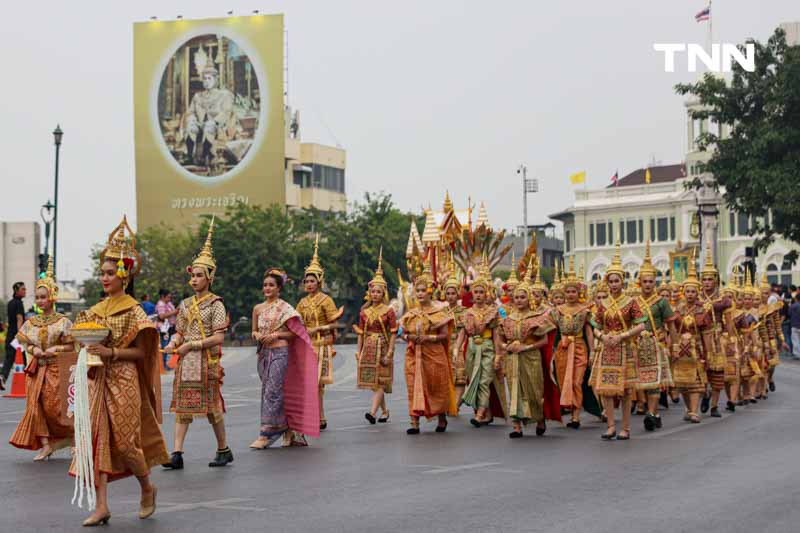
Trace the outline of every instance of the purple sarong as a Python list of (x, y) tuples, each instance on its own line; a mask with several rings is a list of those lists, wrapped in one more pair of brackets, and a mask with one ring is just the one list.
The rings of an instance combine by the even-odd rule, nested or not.
[(284, 406), (284, 386), (288, 364), (289, 347), (279, 347), (273, 349), (265, 348), (259, 351), (257, 362), (257, 371), (262, 382), (261, 401), (261, 419), (260, 436), (270, 437), (284, 433), (288, 428), (288, 422)]

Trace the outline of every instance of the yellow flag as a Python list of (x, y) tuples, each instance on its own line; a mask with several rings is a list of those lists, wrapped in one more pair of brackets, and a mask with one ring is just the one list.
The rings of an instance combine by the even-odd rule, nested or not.
[(584, 171), (580, 171), (570, 176), (571, 185), (572, 184), (581, 184), (585, 183), (586, 172)]
[(651, 173), (649, 168), (646, 169), (645, 178), (645, 182), (646, 184), (650, 184), (651, 182)]

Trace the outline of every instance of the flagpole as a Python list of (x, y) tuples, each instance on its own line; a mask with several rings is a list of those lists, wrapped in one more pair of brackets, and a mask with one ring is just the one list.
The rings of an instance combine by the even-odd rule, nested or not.
[(708, 47), (709, 53), (712, 49), (713, 43), (713, 17), (712, 19), (713, 14), (711, 8), (712, 0), (708, 0), (708, 8), (709, 12), (708, 13), (709, 17), (708, 21), (709, 23), (708, 28)]

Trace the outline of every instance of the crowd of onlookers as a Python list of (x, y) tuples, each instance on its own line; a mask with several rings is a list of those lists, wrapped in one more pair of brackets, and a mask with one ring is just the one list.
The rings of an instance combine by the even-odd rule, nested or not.
[[(158, 301), (154, 304), (147, 293), (140, 296), (141, 306), (149, 318), (155, 323), (160, 335), (162, 350), (168, 343), (171, 337), (175, 332), (176, 315), (179, 313), (173, 300), (173, 293), (163, 288), (159, 289)], [(162, 352), (162, 363), (165, 370), (170, 370), (167, 364), (168, 355)]]
[(800, 360), (800, 292), (795, 285), (786, 286), (786, 285), (773, 284), (772, 287), (773, 292), (769, 299), (768, 304), (782, 300), (784, 303), (781, 313), (783, 318), (782, 327), (784, 337), (794, 359)]

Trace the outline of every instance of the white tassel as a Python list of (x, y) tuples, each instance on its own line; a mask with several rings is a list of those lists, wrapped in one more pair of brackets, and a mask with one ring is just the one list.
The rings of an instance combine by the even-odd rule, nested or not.
[(93, 511), (96, 506), (96, 494), (94, 472), (92, 441), (92, 433), (89, 402), (87, 354), (85, 347), (80, 350), (74, 377), (75, 394), (74, 425), (75, 454), (74, 458), (75, 472), (75, 487), (71, 503), (81, 508), (85, 497), (88, 509)]

